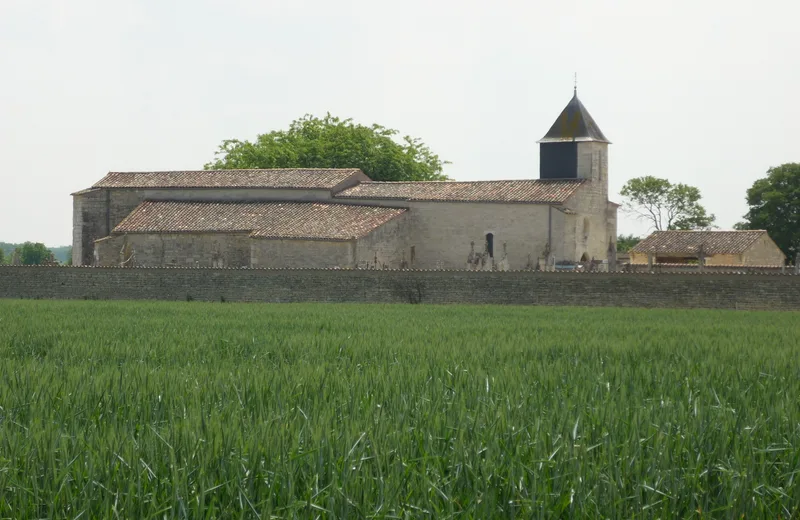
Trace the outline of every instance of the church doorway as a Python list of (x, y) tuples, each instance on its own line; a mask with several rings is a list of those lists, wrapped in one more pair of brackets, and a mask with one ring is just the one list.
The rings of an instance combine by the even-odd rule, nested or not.
[(587, 262), (589, 261), (589, 257), (588, 257), (587, 253), (583, 253), (580, 260), (582, 262)]

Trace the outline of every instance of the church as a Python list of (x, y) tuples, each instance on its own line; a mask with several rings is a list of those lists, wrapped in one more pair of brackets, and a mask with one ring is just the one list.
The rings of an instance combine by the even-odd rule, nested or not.
[(111, 172), (88, 189), (73, 193), (73, 264), (87, 266), (152, 267), (400, 269), (449, 269), (504, 270), (541, 269), (590, 261), (601, 262), (615, 249), (618, 205), (608, 200), (608, 140), (575, 94), (539, 143), (540, 149), (539, 178), (526, 180), (375, 182), (359, 169), (296, 169), (130, 172)]

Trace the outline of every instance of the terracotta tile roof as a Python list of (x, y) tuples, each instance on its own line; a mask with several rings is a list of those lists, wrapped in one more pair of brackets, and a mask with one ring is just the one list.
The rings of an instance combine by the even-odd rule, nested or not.
[(656, 231), (633, 247), (630, 251), (638, 253), (648, 253), (654, 249), (657, 254), (678, 254), (695, 253), (702, 244), (706, 254), (739, 254), (744, 252), (767, 232), (763, 230), (752, 230), (750, 231)]
[(363, 180), (368, 178), (358, 169), (252, 169), (250, 170), (215, 170), (140, 172), (110, 172), (102, 179), (91, 187), (96, 188), (223, 188), (227, 187), (238, 188), (284, 188), (331, 189), (352, 176), (357, 175)]
[(144, 201), (113, 230), (113, 234), (130, 233), (232, 232), (250, 233), (252, 237), (329, 240), (346, 240), (362, 237), (386, 222), (404, 213), (407, 209), (308, 202), (212, 202)]
[(582, 178), (568, 180), (520, 180), (459, 182), (449, 181), (405, 182), (365, 182), (337, 193), (336, 198), (380, 199), (394, 199), (416, 201), (490, 202), (539, 203), (561, 203), (567, 200), (583, 182)]

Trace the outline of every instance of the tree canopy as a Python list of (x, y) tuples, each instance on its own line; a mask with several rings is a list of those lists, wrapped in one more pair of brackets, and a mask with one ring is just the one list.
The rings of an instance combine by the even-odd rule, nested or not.
[(443, 172), (443, 165), (448, 163), (435, 154), (420, 139), (404, 136), (400, 143), (394, 139), (399, 132), (379, 125), (365, 126), (327, 114), (324, 118), (307, 115), (292, 122), (288, 130), (280, 130), (258, 135), (254, 142), (231, 139), (223, 141), (216, 153), (216, 159), (205, 165), (206, 169), (299, 168), (358, 168), (371, 178), (378, 181), (426, 181), (447, 179)]
[[(49, 252), (52, 252), (56, 260), (63, 264), (71, 265), (72, 246), (57, 246), (55, 247), (46, 247), (49, 251), (47, 257), (49, 259)], [(10, 263), (14, 253), (14, 251), (19, 249), (24, 245), (21, 243), (16, 243), (0, 242), (0, 263), (3, 263), (1, 258), (5, 257), (5, 263)]]
[(50, 258), (51, 252), (43, 243), (26, 242), (17, 248), (17, 252), (19, 253), (19, 258), (22, 265), (41, 265)]
[(625, 253), (629, 251), (637, 244), (642, 240), (642, 238), (631, 234), (629, 235), (619, 235), (617, 239), (617, 251)]
[(708, 213), (700, 203), (701, 195), (698, 188), (679, 183), (675, 185), (666, 179), (657, 178), (652, 176), (630, 179), (623, 187), (620, 193), (624, 198), (624, 210), (641, 220), (647, 221), (656, 230), (674, 230), (707, 229), (713, 226), (716, 216)]
[(5, 254), (4, 250), (0, 248), (0, 265), (4, 264), (5, 262)]
[(753, 185), (747, 192), (747, 202), (749, 209), (744, 222), (737, 225), (738, 229), (764, 229), (792, 262), (800, 251), (800, 163), (786, 163), (776, 167), (769, 168), (766, 177), (755, 181)]

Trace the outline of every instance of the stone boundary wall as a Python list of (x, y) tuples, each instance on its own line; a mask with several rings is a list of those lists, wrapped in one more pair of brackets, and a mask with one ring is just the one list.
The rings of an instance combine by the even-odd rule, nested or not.
[(675, 264), (661, 263), (655, 264), (651, 267), (646, 264), (633, 264), (627, 263), (620, 266), (620, 270), (624, 272), (637, 273), (646, 273), (650, 272), (657, 273), (718, 273), (741, 274), (791, 274), (796, 272), (795, 267), (790, 265), (772, 265), (752, 266), (730, 265), (705, 265), (701, 267), (696, 264)]
[(184, 301), (191, 300), (241, 302), (331, 302), (469, 304), (496, 304), (736, 309), (781, 310), (800, 310), (800, 276), (789, 274), (689, 274), (544, 272), (514, 271), (510, 272), (284, 269), (143, 268), (61, 267), (36, 267), (2, 266), (0, 270), (0, 298), (168, 300)]

